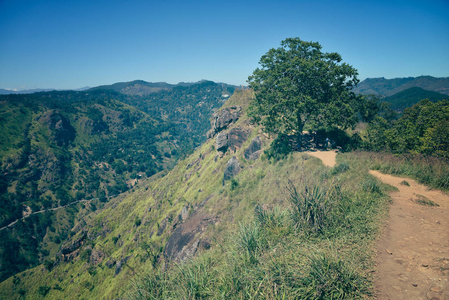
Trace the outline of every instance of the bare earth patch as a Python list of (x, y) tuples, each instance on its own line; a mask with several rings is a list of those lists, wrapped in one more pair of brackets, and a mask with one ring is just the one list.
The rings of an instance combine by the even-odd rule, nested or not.
[(335, 150), (332, 150), (328, 151), (307, 151), (303, 153), (316, 157), (322, 160), (323, 164), (329, 167), (332, 167), (336, 165), (336, 157), (337, 153)]
[[(431, 190), (411, 179), (406, 179), (409, 186), (402, 183), (404, 178), (383, 174), (377, 171), (369, 171), (383, 182), (396, 187), (398, 191), (391, 192), (392, 203), (390, 207), (389, 216), (377, 246), (377, 270), (375, 284), (377, 299), (427, 299), (438, 300), (449, 299), (449, 196), (437, 190)], [(433, 202), (436, 206), (420, 205), (419, 200), (424, 197)]]

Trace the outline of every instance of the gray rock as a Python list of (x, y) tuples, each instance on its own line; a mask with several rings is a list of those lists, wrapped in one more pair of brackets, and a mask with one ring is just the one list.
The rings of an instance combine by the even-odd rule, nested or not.
[(221, 132), (216, 136), (215, 143), (215, 147), (217, 151), (221, 151), (226, 152), (228, 145), (228, 134), (225, 132)]
[(65, 255), (69, 254), (75, 251), (82, 246), (82, 245), (84, 241), (87, 236), (87, 233), (83, 232), (82, 233), (77, 239), (73, 240), (70, 244), (63, 247), (62, 247), (61, 252), (64, 256)]
[(224, 173), (224, 181), (228, 180), (235, 176), (236, 175), (241, 171), (241, 167), (238, 160), (234, 155), (228, 162), (226, 165), (226, 167)]
[(188, 218), (189, 214), (190, 205), (188, 204), (186, 205), (182, 208), (181, 214), (181, 218), (183, 222), (184, 221)]
[(91, 263), (95, 265), (96, 265), (102, 262), (105, 256), (103, 252), (99, 250), (93, 249), (91, 253), (90, 260)]
[(255, 160), (259, 158), (261, 150), (262, 144), (262, 142), (259, 136), (256, 136), (251, 142), (247, 149), (244, 151), (244, 155), (246, 159)]
[(248, 135), (247, 131), (240, 128), (233, 128), (228, 131), (223, 131), (219, 133), (216, 137), (216, 140), (215, 147), (217, 151), (226, 152), (228, 148), (234, 151), (238, 148), (240, 148), (244, 142), (245, 142)]
[(241, 107), (239, 106), (234, 106), (232, 107), (226, 108), (221, 110), (213, 115), (211, 122), (212, 128), (207, 134), (207, 137), (210, 138), (214, 136), (217, 133), (225, 129), (232, 123), (238, 120), (241, 114)]
[(228, 131), (227, 138), (227, 142), (228, 148), (234, 151), (238, 148), (240, 148), (246, 140), (248, 135), (247, 131), (240, 128), (233, 128)]
[(126, 263), (131, 256), (128, 256), (118, 261), (116, 261), (115, 276), (119, 274), (121, 271), (124, 264), (126, 264)]

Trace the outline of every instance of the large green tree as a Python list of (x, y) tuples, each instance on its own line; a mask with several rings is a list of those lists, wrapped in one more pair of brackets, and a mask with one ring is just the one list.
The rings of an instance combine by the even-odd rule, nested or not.
[(262, 56), (259, 63), (262, 67), (255, 70), (248, 80), (250, 86), (255, 92), (255, 98), (250, 107), (250, 114), (254, 120), (262, 124), (267, 132), (275, 134), (296, 135), (300, 141), (305, 125), (309, 123), (316, 129), (332, 126), (349, 127), (355, 124), (357, 120), (358, 97), (352, 92), (352, 88), (358, 83), (357, 70), (343, 61), (339, 53), (324, 53), (320, 44), (316, 42), (307, 42), (297, 38), (289, 38), (281, 42), (281, 47), (269, 50), (266, 54)]

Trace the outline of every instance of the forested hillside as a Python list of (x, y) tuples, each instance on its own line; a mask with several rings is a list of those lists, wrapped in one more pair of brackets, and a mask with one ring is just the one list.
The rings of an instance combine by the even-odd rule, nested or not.
[[(1, 213), (3, 226), (17, 219), (16, 223), (0, 229), (0, 298), (15, 299), (100, 299), (364, 299), (376, 297), (373, 274), (377, 273), (375, 245), (386, 219), (392, 187), (384, 184), (369, 172), (373, 169), (410, 176), (435, 188), (449, 190), (449, 102), (445, 100), (422, 100), (398, 113), (377, 96), (356, 93), (358, 71), (335, 52), (325, 53), (319, 43), (287, 38), (260, 58), (260, 66), (248, 77), (249, 89), (236, 90), (233, 86), (205, 81), (194, 84), (173, 85), (140, 81), (103, 86), (82, 92), (53, 92), (0, 97)], [(378, 80), (377, 88), (393, 91), (416, 82), (435, 82), (432, 78)], [(398, 95), (409, 105), (422, 95), (421, 90), (409, 89)], [(315, 156), (330, 157), (332, 162), (324, 164)]]
[[(183, 157), (204, 141), (210, 118), (214, 110), (218, 108), (233, 90), (211, 82), (203, 82), (152, 93), (144, 97), (124, 94), (103, 88), (90, 91), (76, 92), (70, 91), (1, 96), (0, 126), (1, 198), (0, 217), (0, 280), (41, 262), (56, 253), (60, 245), (68, 236), (75, 222), (82, 216), (101, 207), (113, 197), (130, 189), (142, 179), (149, 177), (162, 170), (172, 168), (179, 157)], [(20, 222), (8, 228), (3, 227), (31, 213), (26, 226)], [(70, 204), (67, 209), (56, 210), (43, 214), (32, 214), (41, 210), (55, 209)], [(86, 202), (74, 204), (81, 200)]]
[(410, 107), (422, 100), (427, 99), (433, 102), (435, 102), (446, 99), (449, 99), (449, 95), (439, 93), (422, 89), (418, 87), (414, 87), (402, 91), (397, 93), (393, 95), (382, 99), (382, 101), (386, 102), (391, 103), (391, 108), (395, 110), (401, 111), (408, 107)]
[(368, 78), (360, 82), (354, 89), (355, 92), (367, 95), (372, 94), (382, 97), (388, 97), (407, 89), (414, 87), (418, 87), (427, 90), (449, 95), (449, 77), (438, 78), (430, 76), (419, 76), (421, 77), (393, 78), (395, 79), (375, 78)]

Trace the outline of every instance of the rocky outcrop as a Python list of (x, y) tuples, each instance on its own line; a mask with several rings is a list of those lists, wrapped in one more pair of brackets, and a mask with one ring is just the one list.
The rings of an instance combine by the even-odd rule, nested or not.
[(241, 147), (246, 140), (249, 134), (248, 130), (243, 129), (239, 128), (233, 128), (228, 131), (227, 137), (228, 141), (227, 143), (230, 150), (234, 151)]
[(164, 256), (167, 260), (183, 261), (193, 256), (201, 249), (209, 249), (211, 245), (209, 240), (202, 235), (210, 224), (214, 224), (217, 220), (216, 218), (212, 218), (204, 214), (201, 209), (212, 196), (211, 194), (199, 205), (191, 215), (189, 215), (189, 211), (192, 207), (189, 205), (184, 206), (178, 218), (183, 221), (175, 227), (173, 232), (168, 240), (163, 252)]
[(207, 133), (207, 138), (211, 138), (221, 131), (227, 128), (231, 124), (237, 121), (239, 118), (242, 112), (242, 110), (240, 106), (235, 106), (227, 108), (221, 110), (213, 115), (211, 122), (212, 127), (210, 131)]
[(90, 260), (91, 263), (95, 265), (96, 265), (102, 262), (105, 256), (105, 255), (102, 251), (95, 249), (93, 249), (91, 253)]
[(115, 267), (116, 265), (115, 272), (115, 276), (117, 276), (121, 271), (123, 266), (128, 260), (131, 256), (128, 256), (120, 260), (116, 261)]
[(246, 140), (246, 139), (248, 135), (248, 131), (240, 128), (233, 128), (228, 131), (224, 132), (220, 132), (216, 137), (216, 140), (215, 147), (217, 151), (226, 152), (228, 148), (229, 149), (234, 152), (236, 149), (241, 147)]
[(217, 151), (219, 151), (226, 152), (228, 145), (228, 134), (225, 132), (219, 132), (215, 139), (215, 147)]
[(251, 160), (255, 160), (259, 158), (261, 151), (262, 146), (262, 142), (259, 136), (258, 136), (253, 139), (248, 147), (244, 152), (244, 157), (247, 159)]
[(69, 244), (63, 247), (62, 246), (61, 252), (64, 256), (65, 255), (69, 254), (75, 251), (82, 246), (87, 236), (87, 232), (83, 232), (79, 237), (75, 239)]
[(241, 170), (241, 166), (237, 158), (238, 157), (233, 156), (227, 163), (225, 168), (224, 175), (224, 181), (231, 179), (233, 177), (238, 174)]

